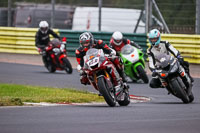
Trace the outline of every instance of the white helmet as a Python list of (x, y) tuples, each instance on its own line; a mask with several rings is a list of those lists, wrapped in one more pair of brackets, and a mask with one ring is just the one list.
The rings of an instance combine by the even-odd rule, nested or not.
[(115, 45), (119, 46), (120, 45), (121, 45), (123, 37), (122, 33), (118, 31), (117, 31), (113, 33), (112, 37)]
[(48, 30), (49, 24), (48, 25), (47, 21), (41, 21), (39, 24), (40, 31), (44, 34), (46, 34)]

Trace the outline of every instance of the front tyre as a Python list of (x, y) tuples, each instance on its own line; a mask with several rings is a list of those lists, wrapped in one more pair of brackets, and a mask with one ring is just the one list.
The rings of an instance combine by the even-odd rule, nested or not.
[(144, 69), (141, 65), (140, 65), (136, 67), (136, 71), (137, 70), (140, 77), (143, 81), (144, 83), (148, 83), (149, 81), (148, 77)]
[(189, 97), (189, 103), (192, 103), (194, 99), (194, 96), (192, 92), (191, 93), (188, 97)]
[(181, 88), (181, 83), (179, 83), (183, 81), (179, 78), (181, 77), (178, 77), (176, 78), (170, 81), (172, 82), (169, 84), (171, 84), (171, 88), (172, 88), (175, 95), (180, 98), (183, 102), (184, 103), (189, 103), (190, 101), (190, 100), (186, 92), (182, 86)]
[[(44, 65), (50, 73), (54, 73), (56, 70), (56, 69), (53, 65), (51, 58), (47, 56), (43, 56), (42, 58)], [(45, 60), (45, 58), (46, 58), (46, 59)]]
[(65, 64), (64, 68), (67, 73), (70, 74), (74, 71), (73, 70), (71, 64), (67, 58), (63, 58), (63, 63)]
[(114, 90), (110, 88), (108, 88), (107, 82), (104, 76), (100, 77), (99, 77), (97, 82), (100, 93), (102, 94), (107, 104), (111, 107), (117, 106), (116, 105), (116, 101), (114, 93)]

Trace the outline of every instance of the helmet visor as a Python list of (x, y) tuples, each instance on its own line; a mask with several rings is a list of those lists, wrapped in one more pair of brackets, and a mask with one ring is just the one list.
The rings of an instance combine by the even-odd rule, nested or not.
[(149, 40), (152, 41), (150, 42), (154, 44), (155, 43), (159, 40), (159, 37), (155, 38), (149, 38)]
[(114, 40), (116, 43), (120, 43), (121, 41), (122, 40), (118, 40), (114, 39)]
[(84, 41), (80, 41), (80, 44), (84, 47), (88, 47), (90, 44), (90, 40), (86, 40)]
[(48, 27), (41, 27), (41, 29), (40, 27), (41, 31), (45, 33), (47, 31)]

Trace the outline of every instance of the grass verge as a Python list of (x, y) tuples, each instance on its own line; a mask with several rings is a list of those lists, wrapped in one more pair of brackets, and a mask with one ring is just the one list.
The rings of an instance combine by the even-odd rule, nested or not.
[(41, 102), (56, 103), (64, 103), (62, 102), (69, 103), (79, 103), (98, 102), (102, 102), (104, 101), (102, 97), (100, 97), (96, 94), (93, 94), (89, 92), (84, 91), (80, 91), (67, 88), (53, 88), (47, 87), (33, 86), (25, 85), (7, 84), (0, 84), (0, 106), (10, 106), (23, 105), (23, 102), (30, 102), (37, 103)]

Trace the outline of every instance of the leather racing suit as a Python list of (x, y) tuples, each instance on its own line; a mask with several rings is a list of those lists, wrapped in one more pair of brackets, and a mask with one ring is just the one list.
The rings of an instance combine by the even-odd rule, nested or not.
[(157, 46), (151, 46), (147, 51), (148, 56), (149, 60), (149, 69), (153, 72), (152, 75), (152, 79), (150, 83), (150, 87), (153, 88), (157, 88), (162, 87), (161, 84), (161, 82), (154, 72), (155, 71), (156, 57), (158, 55), (162, 53), (170, 54), (170, 53), (176, 57), (179, 61), (181, 65), (185, 68), (186, 73), (188, 73), (188, 75), (192, 78), (189, 73), (189, 63), (186, 61), (184, 61), (180, 54), (180, 52), (173, 47), (168, 41), (160, 41), (160, 44)]

